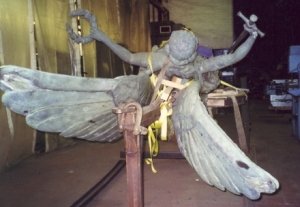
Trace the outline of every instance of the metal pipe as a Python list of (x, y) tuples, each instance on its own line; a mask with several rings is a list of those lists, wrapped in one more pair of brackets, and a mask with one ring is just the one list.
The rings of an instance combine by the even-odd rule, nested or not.
[(85, 206), (108, 185), (119, 173), (125, 166), (126, 164), (125, 160), (119, 160), (111, 170), (97, 183), (81, 197), (72, 204), (71, 207), (81, 207)]

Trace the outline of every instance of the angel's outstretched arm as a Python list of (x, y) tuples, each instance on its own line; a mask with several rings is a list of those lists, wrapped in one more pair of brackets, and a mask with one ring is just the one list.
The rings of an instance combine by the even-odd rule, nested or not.
[(248, 54), (254, 43), (257, 37), (257, 31), (256, 33), (255, 31), (250, 33), (250, 36), (246, 39), (244, 43), (239, 46), (235, 51), (234, 53), (213, 57), (202, 62), (199, 69), (202, 73), (204, 72), (215, 71), (226, 67), (236, 63), (241, 60)]
[[(124, 61), (130, 64), (135, 65), (146, 68), (148, 64), (148, 58), (150, 54), (149, 52), (145, 52), (133, 53), (129, 51), (129, 50), (114, 42), (100, 29), (98, 27), (95, 16), (90, 13), (89, 11), (80, 9), (75, 11), (71, 12), (71, 16), (82, 16), (89, 21), (90, 25), (90, 35), (83, 37), (76, 34), (73, 31), (69, 26), (68, 31), (70, 36), (75, 42), (80, 43), (87, 43), (96, 40), (102, 42), (107, 46), (118, 56)], [(153, 61), (152, 66), (154, 71), (161, 69), (166, 60), (167, 56), (162, 53), (151, 53)]]

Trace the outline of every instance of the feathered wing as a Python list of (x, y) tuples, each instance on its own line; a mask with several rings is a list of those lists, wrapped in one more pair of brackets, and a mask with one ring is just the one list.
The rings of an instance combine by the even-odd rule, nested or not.
[(61, 136), (68, 137), (75, 137), (92, 141), (113, 141), (121, 137), (118, 128), (117, 116), (112, 113), (112, 108), (123, 101), (130, 100), (138, 101), (142, 104), (146, 104), (151, 96), (151, 88), (148, 75), (144, 74), (136, 76), (125, 76), (114, 79), (86, 78), (55, 74), (32, 70), (15, 66), (5, 66), (0, 68), (0, 88), (5, 91), (1, 101), (10, 109), (15, 112), (25, 116), (27, 124), (36, 129), (42, 131), (60, 133)]
[(274, 177), (251, 161), (228, 136), (213, 119), (209, 115), (205, 106), (200, 99), (199, 94), (199, 82), (194, 81), (191, 85), (180, 94), (173, 108), (173, 113), (172, 117), (178, 144), (180, 150), (190, 164), (205, 182), (222, 190), (226, 189), (235, 194), (242, 194), (251, 199), (258, 199), (261, 193), (272, 193), (279, 187), (279, 183)]

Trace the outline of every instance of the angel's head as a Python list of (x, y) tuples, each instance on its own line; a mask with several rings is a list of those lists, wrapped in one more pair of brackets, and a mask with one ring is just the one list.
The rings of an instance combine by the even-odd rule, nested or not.
[(167, 51), (172, 62), (177, 65), (184, 65), (193, 61), (195, 58), (197, 54), (198, 39), (197, 38), (194, 34), (193, 32), (186, 30), (180, 30), (176, 31), (173, 31), (170, 37), (168, 44)]

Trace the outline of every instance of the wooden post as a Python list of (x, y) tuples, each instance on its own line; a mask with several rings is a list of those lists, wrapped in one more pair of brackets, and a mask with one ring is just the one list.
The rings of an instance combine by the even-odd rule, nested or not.
[[(127, 183), (128, 193), (128, 206), (131, 207), (142, 207), (143, 205), (143, 183), (142, 168), (141, 164), (142, 160), (141, 145), (142, 147), (142, 140), (139, 135), (134, 135), (132, 130), (124, 130), (125, 147), (126, 159)], [(127, 115), (126, 113), (126, 120), (134, 120), (134, 116), (136, 116), (132, 113), (128, 113)]]
[(239, 143), (240, 147), (244, 152), (248, 154), (249, 152), (249, 147), (247, 145), (247, 139), (245, 133), (245, 132), (241, 115), (238, 103), (235, 96), (231, 96), (231, 98), (233, 105), (235, 121), (238, 135)]
[(127, 179), (127, 183), (128, 207), (143, 207), (143, 184), (142, 161), (142, 151), (143, 143), (142, 139), (140, 135), (143, 131), (141, 125), (140, 127), (142, 116), (142, 110), (141, 106), (137, 103), (130, 103), (119, 109), (114, 110), (114, 112), (119, 114), (119, 126), (123, 133), (124, 138), (125, 142), (126, 166)]
[[(34, 32), (35, 33), (34, 25), (35, 23), (33, 11), (33, 4), (32, 0), (28, 0), (28, 21), (29, 37), (29, 41), (30, 59), (30, 68), (35, 70), (39, 68), (37, 68), (36, 47), (35, 38)], [(37, 131), (35, 130), (33, 130), (32, 152), (33, 153), (35, 153), (35, 149), (37, 140)], [(7, 116), (10, 117), (10, 118), (7, 119), (11, 119), (11, 115), (11, 113), (9, 109), (5, 109), (7, 110)], [(10, 128), (11, 130), (11, 127)]]
[[(78, 44), (74, 43), (69, 37), (69, 46), (70, 56), (72, 71), (72, 75), (76, 76), (80, 76), (82, 75), (81, 70), (81, 58), (82, 44)], [(75, 4), (75, 1), (73, 0), (69, 0), (70, 10), (71, 11), (81, 8), (81, 0), (77, 0)], [(77, 18), (72, 18), (71, 21), (71, 26), (74, 32), (78, 33), (78, 27)]]

